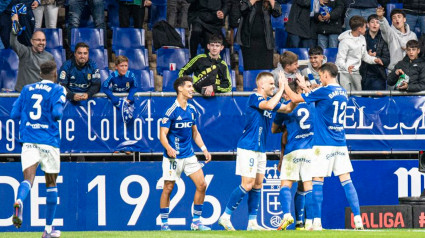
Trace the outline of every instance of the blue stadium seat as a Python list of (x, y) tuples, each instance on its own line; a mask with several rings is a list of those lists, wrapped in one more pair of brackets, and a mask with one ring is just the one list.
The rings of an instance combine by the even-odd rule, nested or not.
[(94, 49), (90, 48), (89, 51), (89, 58), (95, 61), (99, 69), (107, 69), (108, 67), (108, 57), (107, 50), (105, 49)]
[(175, 70), (176, 71), (164, 70), (163, 73), (163, 86), (162, 90), (165, 92), (173, 92), (175, 91), (173, 87), (174, 82), (178, 77), (179, 71)]
[(189, 59), (189, 50), (187, 49), (173, 48), (164, 48), (164, 47), (157, 50), (157, 73), (161, 75), (163, 71), (169, 69), (170, 63), (176, 63), (176, 70), (180, 70), (181, 68), (185, 66)]
[(123, 49), (127, 49), (144, 48), (145, 44), (145, 34), (144, 29), (132, 28), (121, 28), (117, 27), (113, 29), (112, 42), (112, 50), (114, 51), (119, 48)]
[(46, 48), (63, 48), (63, 40), (62, 29), (60, 28), (39, 28), (41, 29), (35, 29), (44, 32), (46, 38)]
[(0, 61), (3, 61), (1, 65), (0, 64), (0, 69), (11, 70), (13, 70), (18, 71), (19, 59), (16, 53), (11, 49), (1, 49), (0, 52)]
[(244, 91), (251, 91), (257, 87), (256, 84), (256, 78), (259, 73), (264, 72), (270, 72), (270, 70), (247, 70), (243, 72), (243, 87)]
[(111, 71), (107, 69), (100, 69), (101, 82), (103, 85), (103, 83), (107, 78), (108, 80), (109, 74), (110, 76)]
[(240, 49), (238, 52), (239, 63), (238, 65), (239, 73), (243, 73), (244, 72), (244, 68), (243, 59), (242, 52)]
[(66, 56), (65, 49), (59, 48), (46, 48), (45, 50), (53, 55), (54, 58), (57, 65), (57, 69), (59, 70), (63, 63), (64, 62), (66, 61)]
[(84, 42), (89, 45), (90, 49), (102, 48), (103, 50), (104, 46), (104, 34), (103, 29), (93, 28), (72, 28), (71, 31), (71, 50), (74, 51), (75, 47), (76, 44), (80, 42)]
[(231, 70), (230, 72), (232, 87), (232, 91), (236, 91), (236, 75), (234, 70)]
[(152, 4), (150, 8), (150, 21), (148, 25), (150, 30), (155, 24), (156, 23), (162, 20), (166, 20), (167, 14), (167, 4), (165, 0), (163, 4), (161, 1), (152, 1)]
[(240, 45), (236, 43), (236, 36), (238, 28), (234, 28), (234, 29), (233, 33), (234, 31), (233, 38), (234, 39), (233, 46), (233, 52), (239, 52), (240, 50)]
[(152, 70), (133, 70), (131, 71), (135, 74), (136, 80), (136, 82), (138, 86), (139, 90), (138, 89), (139, 92), (154, 91), (154, 83), (153, 74)]
[(328, 48), (324, 49), (324, 54), (327, 58), (327, 62), (330, 62), (335, 63), (337, 54), (338, 52), (338, 48)]
[(133, 70), (145, 70), (149, 69), (148, 54), (148, 53), (147, 49), (117, 49), (116, 51), (116, 55), (122, 55), (126, 56), (129, 60), (129, 68)]
[(186, 46), (185, 41), (185, 29), (183, 28), (175, 28), (175, 29), (179, 34), (181, 37), (183, 46)]
[(286, 51), (290, 51), (298, 55), (299, 60), (307, 60), (309, 59), (308, 52), (308, 48), (282, 48), (284, 49), (280, 49), (280, 54), (281, 54)]
[(286, 47), (287, 38), (288, 34), (286, 30), (283, 28), (276, 28), (275, 33), (275, 47), (278, 52), (279, 52), (279, 50)]
[(386, 7), (386, 17), (390, 25), (391, 25), (392, 20), (391, 19), (390, 15), (392, 10), (395, 9), (403, 9), (403, 4), (401, 3), (388, 3)]
[(281, 4), (282, 10), (282, 14), (281, 16), (277, 18), (271, 17), (271, 20), (273, 29), (284, 28), (285, 21), (286, 22), (287, 22), (289, 15), (289, 14), (292, 4), (288, 4), (290, 3), (286, 4)]
[(4, 92), (14, 92), (15, 90), (15, 86), (16, 84), (18, 71), (14, 70), (2, 70), (0, 71), (0, 75), (1, 83), (0, 81), (1, 87), (1, 91)]

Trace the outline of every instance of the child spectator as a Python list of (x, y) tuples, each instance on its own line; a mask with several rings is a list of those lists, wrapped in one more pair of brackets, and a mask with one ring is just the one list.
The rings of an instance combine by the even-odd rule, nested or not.
[(378, 57), (383, 61), (383, 66), (379, 65), (372, 65), (365, 62), (362, 62), (360, 69), (360, 73), (362, 77), (362, 90), (386, 90), (386, 79), (387, 81), (386, 68), (390, 62), (390, 54), (387, 43), (383, 39), (380, 29), (380, 23), (377, 14), (373, 14), (368, 17), (368, 29), (365, 35), (367, 50), (369, 55)]
[(390, 14), (392, 22), (392, 26), (390, 26), (387, 20), (384, 16), (384, 8), (379, 7), (376, 12), (378, 16), (380, 23), (380, 27), (382, 35), (389, 47), (391, 59), (388, 68), (391, 72), (393, 70), (394, 66), (397, 62), (401, 61), (405, 55), (405, 51), (406, 43), (410, 40), (417, 40), (417, 37), (415, 33), (411, 31), (409, 26), (406, 22), (406, 16), (403, 10), (399, 9), (393, 9)]
[(415, 40), (411, 40), (406, 43), (406, 56), (399, 62), (395, 65), (394, 69), (388, 76), (388, 85), (393, 86), (395, 85), (395, 89), (402, 91), (415, 92), (421, 91), (425, 90), (425, 61), (423, 57), (419, 57), (420, 49), (419, 42)]
[(277, 67), (271, 72), (273, 75), (275, 82), (276, 88), (278, 84), (279, 86), (279, 71), (283, 71), (285, 75), (289, 82), (295, 81), (297, 79), (296, 74), (301, 72), (298, 69), (299, 65), (298, 64), (298, 55), (290, 51), (285, 51), (280, 55), (280, 59)]
[(317, 25), (316, 27), (316, 31), (318, 34), (318, 44), (322, 49), (329, 48), (338, 48), (338, 36), (342, 31), (342, 26), (343, 20), (342, 16), (344, 11), (344, 4), (343, 0), (336, 0), (332, 1), (326, 0), (319, 0), (315, 6), (315, 13), (314, 18)]
[(327, 62), (327, 57), (323, 54), (323, 50), (320, 46), (316, 46), (318, 47), (310, 48), (308, 53), (309, 55), (309, 60), (308, 67), (302, 70), (301, 74), (305, 77), (307, 77), (312, 85), (317, 84), (319, 85), (321, 83), (320, 80), (319, 73), (318, 73), (321, 66)]
[(199, 54), (188, 62), (179, 72), (179, 77), (186, 75), (191, 75), (193, 72), (193, 85), (196, 91), (206, 96), (213, 96), (217, 92), (222, 93), (231, 91), (232, 85), (228, 66), (224, 60), (220, 56), (220, 52), (224, 49), (222, 36), (214, 35), (209, 38), (207, 46), (209, 53), (207, 54)]
[(341, 34), (338, 38), (340, 42), (337, 55), (336, 62), (340, 72), (340, 85), (348, 91), (355, 90), (362, 91), (361, 82), (362, 79), (359, 70), (362, 61), (371, 64), (383, 64), (379, 58), (369, 55), (366, 50), (366, 42), (364, 36), (366, 29), (366, 20), (360, 16), (353, 16), (350, 20), (350, 26), (351, 30), (348, 30)]

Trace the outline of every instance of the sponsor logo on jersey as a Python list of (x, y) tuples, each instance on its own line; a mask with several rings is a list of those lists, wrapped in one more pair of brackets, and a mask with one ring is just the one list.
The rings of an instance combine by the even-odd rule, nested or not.
[(66, 72), (65, 71), (61, 71), (60, 75), (60, 79), (65, 79), (66, 77)]
[(182, 117), (180, 116), (178, 116), (176, 120), (182, 120)]
[(191, 122), (180, 122), (175, 124), (175, 128), (181, 129), (182, 128), (188, 128), (192, 127), (193, 123)]

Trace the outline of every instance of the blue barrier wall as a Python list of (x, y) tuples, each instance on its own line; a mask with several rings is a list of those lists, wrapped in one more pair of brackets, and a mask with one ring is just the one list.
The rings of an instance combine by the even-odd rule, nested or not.
[[(54, 224), (60, 229), (65, 231), (88, 230), (159, 230), (159, 203), (162, 181), (161, 162), (122, 163), (111, 162), (109, 163), (62, 163), (58, 186), (59, 192), (59, 203)], [(418, 196), (424, 187), (424, 175), (417, 172), (417, 160), (404, 160), (370, 161), (353, 161), (354, 172), (352, 178), (358, 192), (361, 205), (391, 205), (398, 204), (398, 196)], [(240, 182), (240, 178), (234, 175), (235, 162), (212, 162), (203, 167), (208, 185), (203, 213), (204, 223), (210, 225), (215, 230), (219, 228), (217, 221), (225, 206), (229, 195)], [(23, 179), (20, 163), (5, 163), (0, 166), (0, 231), (16, 231), (11, 222), (12, 207), (19, 183)], [(258, 219), (260, 224), (274, 229), (281, 215), (278, 197), (280, 180), (275, 168), (277, 161), (269, 161), (262, 191), (261, 202)], [(348, 204), (338, 178), (333, 177), (325, 179), (323, 211), (323, 227), (328, 228), (344, 228), (344, 209)], [(195, 189), (194, 184), (184, 175), (178, 183), (172, 196), (170, 220), (171, 229), (190, 229), (192, 200)], [(39, 169), (32, 191), (24, 203), (24, 222), (21, 231), (40, 231), (44, 225), (45, 199), (44, 177)], [(246, 198), (232, 217), (232, 221), (237, 229), (246, 229), (247, 221)]]

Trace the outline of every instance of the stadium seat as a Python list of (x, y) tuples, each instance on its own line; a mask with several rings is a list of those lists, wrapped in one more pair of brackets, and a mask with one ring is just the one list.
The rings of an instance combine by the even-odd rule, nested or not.
[(175, 70), (176, 71), (164, 70), (163, 73), (163, 86), (162, 90), (165, 92), (173, 92), (175, 91), (173, 87), (174, 80), (175, 81), (178, 77), (179, 71)]
[(107, 69), (108, 67), (108, 57), (107, 50), (105, 49), (94, 49), (90, 48), (89, 51), (89, 58), (95, 61), (99, 69)]
[(308, 52), (308, 48), (282, 48), (284, 49), (280, 49), (280, 54), (281, 54), (286, 51), (290, 51), (298, 55), (299, 60), (307, 60), (309, 59)]
[(162, 20), (166, 20), (167, 14), (167, 5), (166, 0), (153, 0), (150, 9), (150, 21), (148, 25), (150, 30), (157, 22), (158, 22)]
[(271, 17), (272, 26), (274, 30), (281, 28), (281, 29), (284, 28), (284, 24), (288, 21), (288, 18), (289, 14), (292, 4), (287, 3), (289, 4), (281, 4), (282, 10), (282, 15), (276, 18), (275, 17)]
[(133, 70), (145, 70), (149, 69), (148, 54), (148, 53), (147, 49), (141, 48), (143, 49), (117, 49), (116, 51), (116, 55), (122, 55), (126, 56), (129, 60), (129, 68)]
[(288, 34), (286, 30), (283, 28), (276, 28), (275, 33), (275, 47), (278, 52), (279, 52), (279, 50), (286, 47), (287, 38)]
[(230, 72), (232, 87), (232, 91), (236, 91), (236, 75), (234, 70), (231, 70)]
[(103, 29), (93, 28), (72, 28), (71, 31), (71, 50), (74, 51), (75, 47), (76, 44), (80, 42), (84, 42), (89, 45), (90, 49), (95, 49), (104, 48), (104, 33)]
[(57, 69), (59, 70), (63, 63), (64, 62), (66, 61), (66, 56), (65, 49), (59, 48), (46, 48), (45, 50), (53, 55), (54, 58), (57, 65)]
[(392, 10), (395, 9), (403, 9), (403, 4), (401, 3), (388, 3), (386, 7), (386, 17), (390, 25), (391, 25), (392, 20), (391, 19), (390, 15)]
[(132, 28), (121, 28), (117, 27), (113, 29), (112, 42), (112, 50), (114, 51), (119, 48), (123, 49), (127, 49), (144, 48), (145, 44), (145, 34), (144, 29)]
[(18, 71), (12, 70), (1, 70), (0, 76), (1, 80), (0, 85), (1, 83), (1, 91), (4, 92), (14, 92), (15, 90), (15, 86), (16, 84)]
[(182, 42), (183, 46), (186, 46), (185, 41), (185, 29), (183, 28), (176, 28), (174, 29), (178, 32), (182, 39)]
[(243, 87), (244, 91), (251, 91), (256, 88), (256, 78), (259, 73), (264, 72), (270, 72), (270, 70), (247, 70), (243, 72)]
[(106, 82), (106, 78), (107, 80), (110, 74), (110, 71), (107, 69), (100, 69), (101, 83), (102, 85), (105, 80)]
[(36, 30), (44, 32), (44, 33), (46, 37), (46, 48), (51, 48), (49, 49), (56, 48), (63, 48), (63, 40), (62, 29), (60, 28), (39, 28), (41, 29), (36, 29)]
[(328, 48), (324, 49), (324, 54), (327, 58), (327, 62), (330, 62), (335, 63), (337, 54), (338, 52), (338, 48)]
[(234, 29), (233, 33), (234, 31), (233, 38), (234, 39), (233, 46), (233, 52), (239, 52), (240, 50), (240, 46), (237, 42), (236, 44), (236, 39), (237, 29), (239, 28), (234, 28)]
[(239, 73), (243, 73), (244, 69), (243, 59), (242, 52), (240, 49), (238, 52), (238, 56), (239, 60), (238, 65)]
[(152, 70), (132, 70), (132, 71), (135, 75), (137, 84), (139, 89), (138, 91), (141, 92), (154, 91), (154, 83), (153, 74)]
[(176, 70), (180, 70), (187, 63), (189, 59), (189, 50), (187, 49), (173, 48), (166, 48), (164, 47), (157, 50), (157, 73), (161, 75), (163, 71), (169, 69), (170, 65), (170, 63), (175, 63), (176, 65)]
[(11, 70), (13, 70), (18, 71), (19, 59), (16, 53), (11, 49), (1, 49), (0, 52), (0, 61), (3, 61), (1, 65), (0, 64), (0, 69)]

